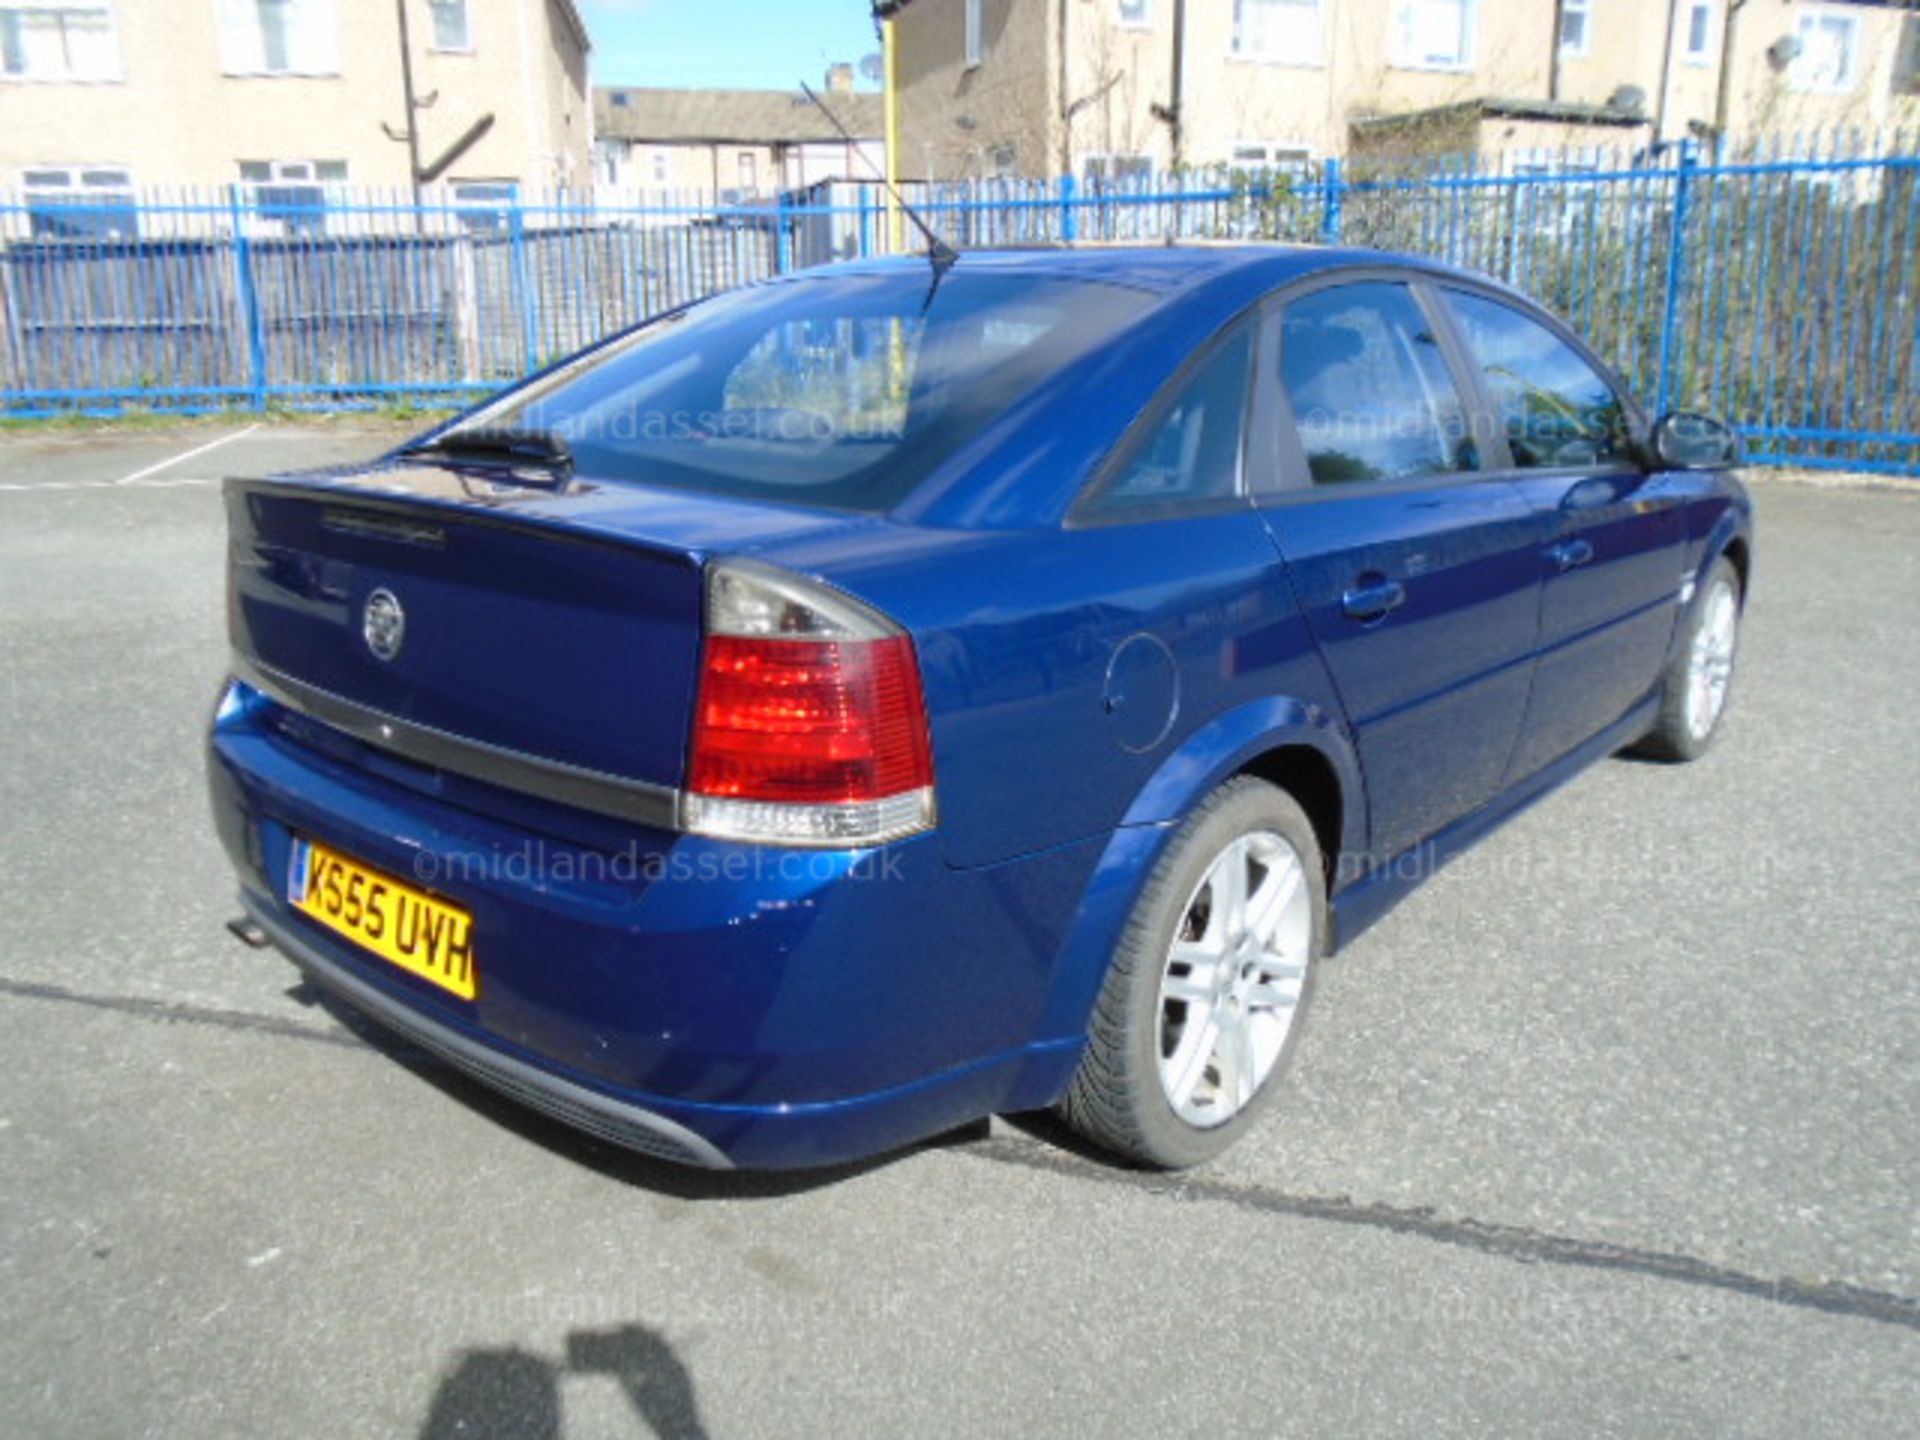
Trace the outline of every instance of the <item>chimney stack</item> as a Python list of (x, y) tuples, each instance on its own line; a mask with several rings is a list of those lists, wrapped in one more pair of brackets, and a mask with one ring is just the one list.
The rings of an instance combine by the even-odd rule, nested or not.
[(838, 94), (851, 94), (854, 89), (854, 69), (851, 64), (842, 62), (829, 65), (826, 74), (826, 87), (829, 93)]

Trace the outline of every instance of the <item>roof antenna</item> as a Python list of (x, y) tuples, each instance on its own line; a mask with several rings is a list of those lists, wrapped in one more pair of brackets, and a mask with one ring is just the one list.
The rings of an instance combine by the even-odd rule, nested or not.
[(923, 315), (929, 307), (945, 274), (960, 258), (958, 253), (939, 236), (919, 213), (906, 201), (897, 188), (875, 164), (863, 145), (855, 139), (834, 113), (806, 82), (802, 81), (799, 86), (802, 92), (826, 117), (849, 147), (858, 154), (891, 196), (900, 209), (927, 242), (926, 255), (933, 269), (933, 280), (922, 308)]

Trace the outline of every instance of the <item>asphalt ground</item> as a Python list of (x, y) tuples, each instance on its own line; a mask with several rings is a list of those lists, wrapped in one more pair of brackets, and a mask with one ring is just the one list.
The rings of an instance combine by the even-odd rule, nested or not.
[(627, 1435), (1850, 1435), (1912, 1433), (1920, 1407), (1920, 674), (1920, 495), (1758, 478), (1758, 574), (1728, 733), (1695, 767), (1606, 761), (1480, 846), (1326, 967), (1286, 1108), (1224, 1161), (1187, 1179), (1140, 1175), (1081, 1153), (1046, 1123), (1021, 1119), (827, 1176), (777, 1179), (681, 1173), (611, 1151), (519, 1112), (315, 1000), (282, 960), (231, 941), (232, 883), (203, 816), (200, 734), (224, 664), (218, 476), (370, 454), (398, 432), (363, 426), (216, 426), (0, 434), (0, 1433), (8, 1436)]

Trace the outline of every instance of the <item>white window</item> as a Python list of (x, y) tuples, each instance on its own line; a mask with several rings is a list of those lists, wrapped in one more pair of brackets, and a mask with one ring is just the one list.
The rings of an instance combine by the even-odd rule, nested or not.
[(226, 73), (242, 75), (331, 75), (339, 71), (337, 25), (334, 0), (218, 0), (222, 48)]
[(1234, 0), (1231, 53), (1238, 57), (1292, 64), (1319, 64), (1322, 56), (1322, 0)]
[(291, 160), (285, 161), (241, 161), (239, 167), (243, 189), (259, 219), (278, 225), (288, 234), (323, 234), (327, 227), (328, 187), (343, 184), (347, 179), (347, 163), (339, 160), (322, 161)]
[(652, 179), (655, 186), (664, 187), (668, 185), (670, 176), (670, 153), (665, 147), (653, 147), (651, 154)]
[(1231, 166), (1243, 170), (1297, 172), (1302, 171), (1311, 163), (1312, 151), (1308, 145), (1299, 141), (1242, 140), (1234, 142), (1231, 151)]
[(1585, 56), (1589, 51), (1592, 32), (1592, 0), (1561, 0), (1561, 11), (1559, 41), (1560, 52), (1563, 56), (1576, 57)]
[(1710, 0), (1690, 0), (1683, 14), (1684, 29), (1682, 37), (1684, 59), (1689, 65), (1704, 66), (1709, 63), (1713, 43), (1714, 21), (1714, 7)]
[(121, 72), (118, 38), (112, 9), (108, 3), (51, 3), (47, 0), (0, 0), (0, 77), (25, 80), (77, 81), (118, 79)]
[(1394, 15), (1393, 64), (1403, 68), (1446, 70), (1470, 70), (1473, 57), (1475, 0), (1398, 0)]
[(433, 26), (433, 49), (442, 51), (465, 52), (473, 49), (469, 11), (467, 0), (429, 0)]
[(104, 239), (137, 237), (138, 218), (130, 171), (120, 166), (49, 166), (21, 171), (21, 192), (27, 208), (31, 235), (37, 239)]
[(517, 190), (515, 183), (509, 180), (457, 180), (450, 186), (459, 224), (470, 233), (483, 234), (501, 233), (509, 228), (511, 210), (516, 200)]
[(1132, 28), (1149, 28), (1152, 21), (1152, 7), (1151, 0), (1117, 0), (1118, 17), (1122, 25)]
[(1860, 40), (1858, 16), (1833, 8), (1819, 8), (1796, 16), (1796, 35), (1800, 48), (1788, 71), (1793, 89), (1806, 92), (1841, 93), (1852, 91), (1858, 79)]
[(750, 151), (740, 151), (738, 155), (737, 163), (738, 185), (742, 192), (749, 195), (757, 193), (757, 170), (756, 155)]
[(983, 64), (985, 50), (982, 10), (983, 0), (965, 0), (964, 9), (965, 41), (965, 63), (969, 68)]

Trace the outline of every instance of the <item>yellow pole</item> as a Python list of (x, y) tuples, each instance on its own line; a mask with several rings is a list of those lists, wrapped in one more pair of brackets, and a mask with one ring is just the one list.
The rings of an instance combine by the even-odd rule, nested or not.
[(903, 221), (895, 196), (899, 182), (899, 120), (896, 59), (897, 55), (896, 16), (890, 12), (882, 19), (882, 36), (884, 79), (884, 120), (885, 168), (888, 192), (886, 200), (888, 249), (896, 253), (904, 248)]

